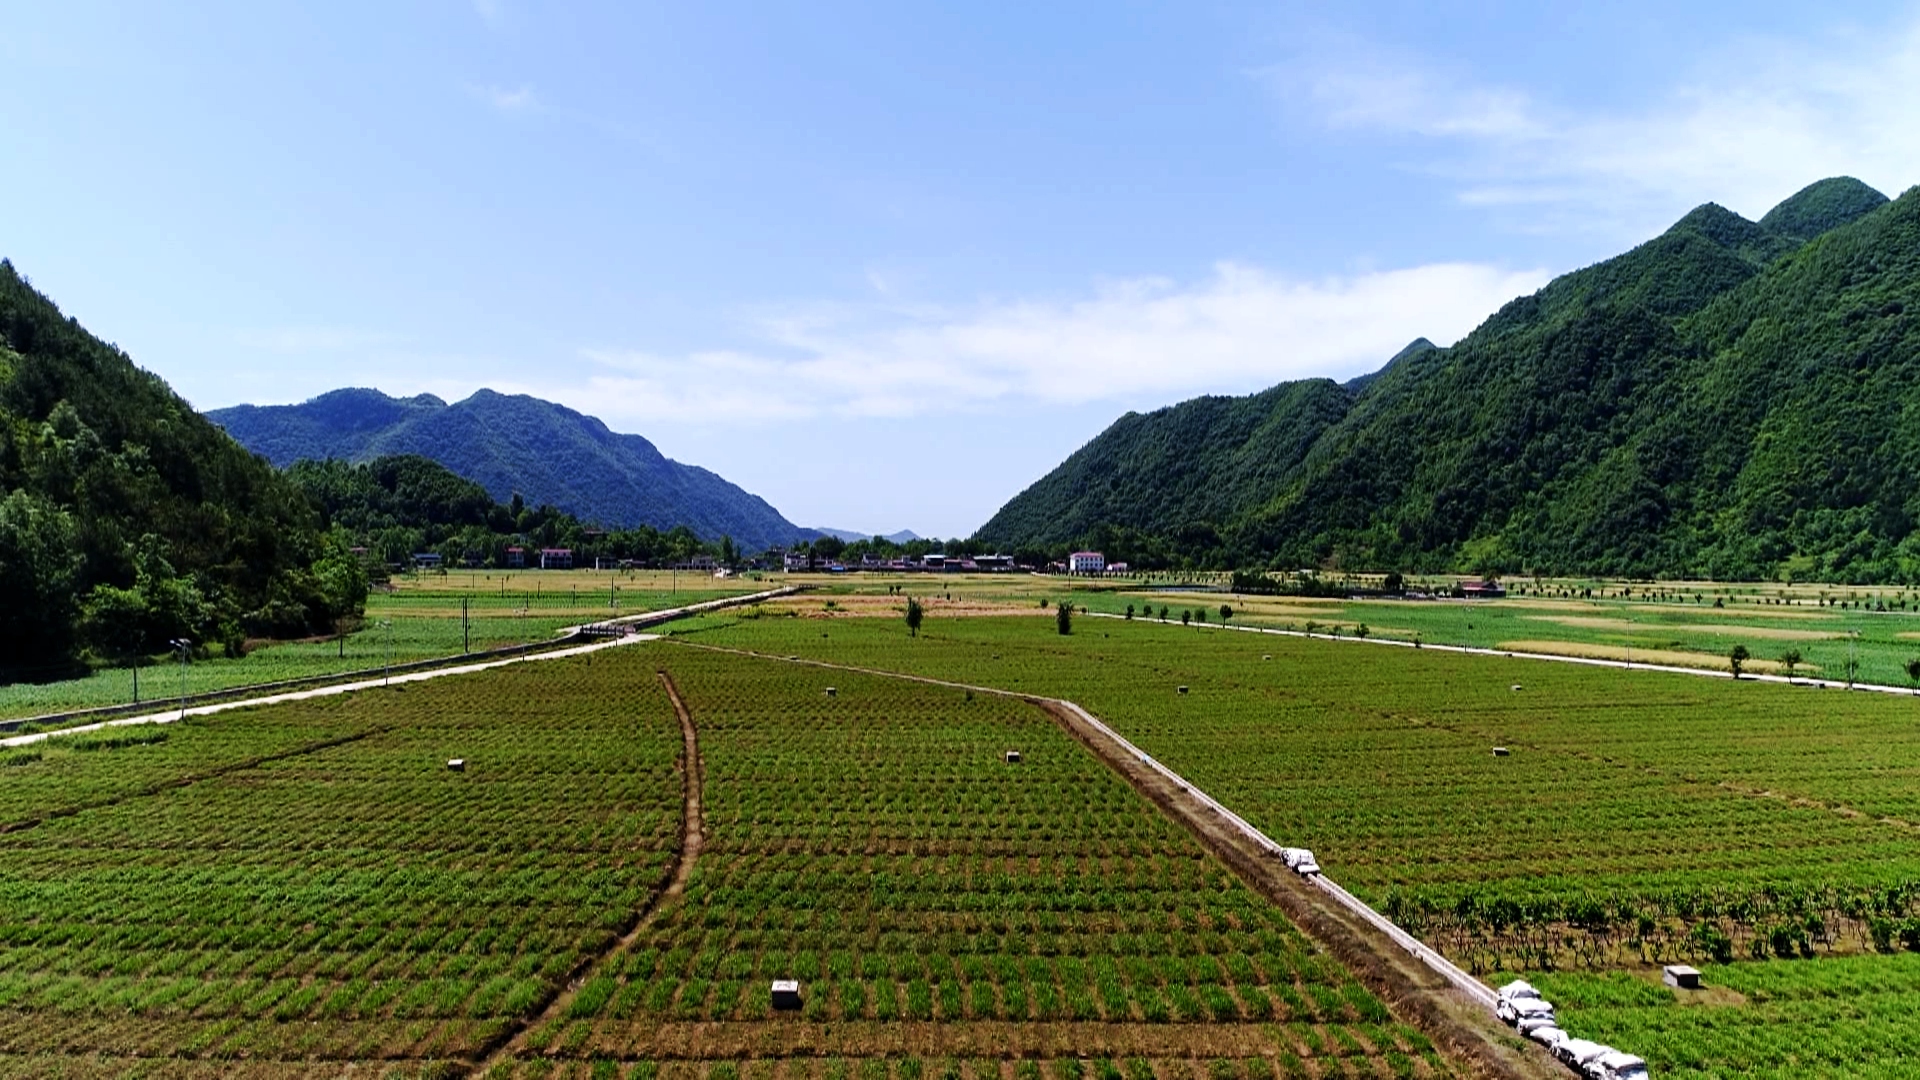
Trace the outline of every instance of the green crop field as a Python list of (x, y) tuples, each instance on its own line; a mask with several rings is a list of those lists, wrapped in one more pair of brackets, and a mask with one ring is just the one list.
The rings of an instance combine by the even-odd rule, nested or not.
[[(528, 1039), (529, 1052), (564, 1059), (661, 1061), (663, 1074), (686, 1075), (686, 1059), (762, 1059), (790, 1058), (785, 1075), (880, 1076), (892, 1058), (894, 1076), (1000, 1076), (998, 1061), (1011, 1055), (1057, 1076), (1093, 1075), (1251, 1077), (1282, 1075), (1438, 1075), (1449, 1071), (1420, 1034), (1398, 1024), (1361, 985), (1034, 707), (1000, 698), (669, 646), (651, 646), (652, 660), (671, 672), (700, 730), (707, 840), (684, 898), (589, 983), (567, 1013)], [(804, 1009), (792, 1017), (769, 1013), (768, 982), (791, 976), (804, 984)], [(1002, 760), (1009, 747), (1022, 751), (1022, 764)]]
[[(1293, 1076), (1453, 1076), (1454, 1068), (1332, 959), (1036, 708), (1002, 698), (728, 655), (661, 642), (445, 680), (38, 744), (0, 756), (0, 1075), (456, 1075), (512, 1037), (488, 1075), (885, 1078), (1229, 1080)], [(656, 669), (672, 674), (699, 730), (704, 837), (684, 893), (659, 901), (681, 827), (680, 733)], [(803, 980), (800, 1013), (770, 1013), (766, 982), (781, 975)], [(630, 942), (615, 939), (648, 911)]]
[[(541, 1006), (578, 965), (601, 951), (662, 884), (680, 824), (679, 730), (651, 668), (575, 659), (122, 732), (166, 736), (162, 742), (82, 749), (66, 737), (0, 760), (0, 1075), (303, 1075), (361, 1059), (411, 1074), (420, 1064), (470, 1053)], [(471, 761), (464, 774), (444, 766), (455, 755)]]
[[(1310, 640), (1080, 617), (1066, 638), (1047, 619), (930, 619), (915, 639), (895, 619), (810, 620), (716, 616), (680, 628), (687, 640), (805, 656), (1068, 698), (1082, 704), (1283, 843), (1312, 846), (1329, 874), (1477, 971), (1655, 972), (1659, 962), (1708, 962), (1710, 984), (1734, 986), (1765, 971), (1795, 1004), (1744, 1012), (1762, 997), (1732, 1000), (1733, 1010), (1674, 1006), (1662, 1014), (1599, 1017), (1593, 1030), (1673, 1071), (1697, 1060), (1678, 1053), (1694, 1027), (1728, 1031), (1781, 1018), (1907, 1008), (1907, 966), (1872, 974), (1920, 946), (1920, 812), (1920, 702), (1912, 698), (1433, 652), (1349, 641)], [(1853, 1002), (1843, 980), (1821, 975), (1828, 963), (1859, 965), (1866, 990)], [(1665, 1024), (1676, 1034), (1639, 1042), (1639, 1024)], [(1566, 1015), (1577, 1025), (1587, 1010), (1575, 996)]]
[[(396, 663), (460, 656), (468, 647), (473, 651), (550, 639), (560, 629), (606, 618), (686, 605), (765, 589), (765, 584), (735, 579), (720, 582), (704, 574), (661, 572), (536, 571), (435, 573), (396, 578), (392, 592), (376, 590), (368, 599), (365, 623), (343, 638), (266, 644), (237, 659), (214, 654), (197, 656), (184, 667), (163, 656), (138, 671), (139, 700), (163, 703), (174, 697), (250, 685), (362, 671)], [(83, 678), (47, 684), (17, 683), (0, 687), (0, 720), (133, 702), (136, 673), (129, 667), (102, 668)]]

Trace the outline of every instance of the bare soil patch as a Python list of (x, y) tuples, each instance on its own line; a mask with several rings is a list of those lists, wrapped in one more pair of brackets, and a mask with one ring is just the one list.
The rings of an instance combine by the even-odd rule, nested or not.
[[(1668, 649), (1646, 649), (1612, 645), (1545, 640), (1500, 641), (1494, 648), (1504, 651), (1519, 652), (1709, 669), (1727, 668), (1728, 658), (1716, 654)], [(1743, 668), (1750, 671), (1774, 673), (1782, 670), (1778, 661), (1756, 658), (1744, 661)], [(1796, 672), (1815, 673), (1821, 670), (1815, 665), (1803, 663), (1796, 666)]]
[[(845, 618), (887, 618), (904, 619), (907, 596), (848, 595), (823, 598), (816, 596), (794, 596), (764, 603), (759, 607), (763, 615), (820, 619)], [(913, 595), (921, 602), (928, 618), (1031, 616), (1053, 617), (1053, 608), (1040, 609), (1036, 603), (1010, 603), (960, 596), (948, 601), (943, 595)]]

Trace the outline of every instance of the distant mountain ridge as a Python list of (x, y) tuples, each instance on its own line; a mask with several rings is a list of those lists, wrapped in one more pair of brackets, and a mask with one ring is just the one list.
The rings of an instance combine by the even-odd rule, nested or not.
[(997, 512), (974, 537), (988, 546), (1053, 549), (1085, 543), (1139, 564), (1169, 563), (1350, 569), (1920, 582), (1920, 188), (1893, 200), (1844, 176), (1812, 184), (1754, 222), (1709, 202), (1632, 251), (1564, 276), (1506, 305), (1460, 342), (1443, 349), (1418, 340), (1377, 373), (1344, 383), (1301, 379), (1246, 397), (1209, 397), (1122, 418)]
[(822, 527), (815, 527), (810, 531), (849, 543), (872, 539), (876, 536), (895, 544), (905, 544), (922, 538), (910, 530), (902, 530), (889, 534), (872, 534), (855, 531)]
[(615, 433), (598, 419), (534, 397), (481, 390), (453, 405), (429, 394), (397, 399), (370, 388), (331, 391), (297, 406), (242, 405), (206, 413), (241, 444), (283, 468), (299, 460), (341, 459), (358, 463), (389, 455), (415, 454), (438, 462), (459, 476), (478, 483), (502, 503), (518, 493), (529, 504), (549, 503), (583, 520), (614, 527), (648, 525), (664, 531), (682, 523), (708, 542), (727, 535), (748, 551), (810, 538), (815, 534), (788, 521), (773, 506), (710, 471), (666, 458), (643, 436)]

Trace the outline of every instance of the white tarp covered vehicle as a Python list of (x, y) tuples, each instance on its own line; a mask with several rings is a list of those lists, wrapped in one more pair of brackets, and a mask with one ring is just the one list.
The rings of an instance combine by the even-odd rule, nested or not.
[(1311, 850), (1303, 848), (1283, 848), (1280, 853), (1282, 861), (1287, 867), (1304, 876), (1320, 873), (1320, 868)]

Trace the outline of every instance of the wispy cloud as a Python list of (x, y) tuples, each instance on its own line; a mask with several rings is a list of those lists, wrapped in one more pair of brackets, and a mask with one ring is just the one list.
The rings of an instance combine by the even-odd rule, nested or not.
[(1416, 336), (1450, 343), (1514, 296), (1538, 288), (1549, 276), (1541, 271), (1512, 272), (1482, 265), (1443, 264), (1316, 280), (1290, 279), (1244, 264), (1222, 263), (1205, 279), (1184, 283), (1155, 278), (1108, 282), (1081, 299), (981, 303), (970, 308), (802, 305), (766, 315), (752, 323), (759, 348), (674, 354), (601, 347), (584, 353), (598, 367), (578, 393), (602, 412), (627, 418), (747, 422), (825, 416), (903, 416), (987, 409), (1004, 402), (1077, 404), (1105, 400), (1168, 400), (1184, 394), (1254, 390), (1280, 380), (1317, 375), (1345, 376), (1371, 370)]
[(534, 109), (538, 104), (536, 93), (530, 84), (523, 83), (514, 88), (495, 85), (469, 85), (468, 92), (497, 110), (507, 113), (525, 112)]
[(1631, 233), (1665, 224), (1674, 209), (1711, 198), (1755, 216), (1802, 186), (1827, 175), (1851, 174), (1894, 194), (1920, 178), (1920, 126), (1912, 123), (1911, 104), (1920, 98), (1920, 17), (1880, 35), (1837, 34), (1821, 40), (1778, 41), (1747, 38), (1710, 54), (1636, 110), (1607, 112), (1546, 100), (1522, 88), (1486, 81), (1426, 58), (1354, 41), (1318, 39), (1313, 50), (1255, 74), (1281, 95), (1330, 127), (1413, 139), (1427, 151), (1416, 167), (1452, 183), (1465, 204), (1505, 208), (1549, 229), (1573, 219)]

